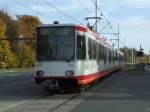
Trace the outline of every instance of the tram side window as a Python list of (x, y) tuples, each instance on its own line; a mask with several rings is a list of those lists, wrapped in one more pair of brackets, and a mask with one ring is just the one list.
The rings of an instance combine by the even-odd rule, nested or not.
[(109, 49), (109, 63), (111, 63), (111, 51)]
[(109, 49), (107, 47), (106, 51), (107, 57), (107, 62), (109, 62)]
[(118, 53), (116, 51), (116, 58), (115, 58), (117, 62), (118, 58)]
[(115, 63), (115, 52), (113, 50), (113, 63)]
[(101, 48), (101, 60), (105, 59), (104, 58), (104, 53), (103, 50), (104, 52), (104, 47), (102, 45)]
[(121, 62), (121, 55), (119, 55), (119, 62)]
[(122, 55), (120, 55), (120, 62), (122, 62)]
[(86, 59), (86, 47), (85, 40), (85, 36), (82, 36), (78, 35), (77, 38), (77, 59), (80, 60)]
[(100, 60), (103, 60), (103, 47), (104, 46), (100, 45)]
[(88, 39), (88, 49), (89, 59), (92, 59), (92, 53), (93, 55), (92, 50), (92, 39)]
[(96, 59), (97, 51), (97, 44), (94, 40), (93, 42), (93, 48), (92, 46), (93, 50), (92, 48), (93, 53), (93, 57), (91, 58)]
[(97, 55), (97, 45), (96, 41), (93, 40), (89, 38), (88, 41), (88, 49), (89, 59), (96, 59)]
[(111, 64), (113, 61), (113, 52), (111, 50)]
[(100, 61), (101, 57), (101, 53), (100, 50), (101, 52), (101, 47), (99, 43), (98, 46), (98, 58)]
[(107, 58), (106, 52), (106, 48), (104, 46), (104, 64), (106, 64)]
[(101, 46), (102, 45), (98, 44), (98, 60), (101, 60)]
[(122, 62), (124, 62), (124, 56), (122, 56)]

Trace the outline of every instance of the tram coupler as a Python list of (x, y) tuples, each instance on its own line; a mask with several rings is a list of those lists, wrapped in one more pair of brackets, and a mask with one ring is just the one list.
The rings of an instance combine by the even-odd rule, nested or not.
[(50, 91), (55, 90), (59, 90), (60, 88), (58, 83), (57, 80), (46, 80), (42, 83), (43, 85), (45, 90)]

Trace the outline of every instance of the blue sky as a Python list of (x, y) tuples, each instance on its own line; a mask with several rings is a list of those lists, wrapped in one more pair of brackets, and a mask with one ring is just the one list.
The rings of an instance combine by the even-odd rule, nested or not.
[[(121, 43), (120, 41), (121, 46), (135, 47), (135, 48), (139, 49), (140, 43), (144, 49), (144, 50), (147, 54), (149, 49), (150, 51), (150, 12), (149, 14), (150, 8), (150, 0), (98, 0), (98, 4), (101, 9), (106, 17), (111, 23), (113, 27), (113, 30), (105, 30), (105, 32), (116, 31), (117, 31), (117, 24), (121, 25), (120, 26), (120, 35)], [(2, 9), (6, 11), (12, 16), (15, 18), (15, 15), (21, 15), (26, 14), (31, 15), (38, 16), (43, 23), (51, 23), (55, 20), (59, 20), (62, 23), (74, 23), (78, 22), (84, 24), (85, 22), (84, 18), (88, 16), (93, 16), (94, 14), (94, 5), (91, 0), (45, 0), (52, 4), (59, 9), (70, 16), (76, 20), (72, 20), (62, 15), (52, 8), (42, 0), (0, 0), (0, 9)], [(116, 38), (115, 36), (109, 35), (101, 35), (108, 38), (108, 40), (112, 38)], [(99, 29), (101, 29), (106, 23), (105, 18), (100, 26), (99, 24)], [(83, 6), (81, 8), (80, 2)]]

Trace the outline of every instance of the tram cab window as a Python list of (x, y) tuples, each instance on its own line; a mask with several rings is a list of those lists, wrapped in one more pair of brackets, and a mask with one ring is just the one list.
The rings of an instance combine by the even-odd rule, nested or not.
[(44, 37), (46, 38), (39, 38), (37, 39), (38, 45), (35, 47), (37, 47), (36, 51), (37, 49), (37, 58), (36, 56), (37, 60), (41, 61), (39, 60), (44, 60), (48, 59), (48, 48), (47, 50), (48, 46), (48, 42), (47, 44), (48, 38)]
[(82, 36), (78, 35), (77, 38), (77, 59), (80, 60), (86, 59), (86, 45), (85, 42), (86, 44), (85, 37), (86, 36)]
[(75, 56), (74, 48), (75, 44), (74, 46), (75, 41), (74, 36), (75, 32), (73, 27), (63, 26), (50, 26), (46, 27), (39, 27), (37, 30), (37, 41), (36, 45), (37, 55), (37, 60), (41, 61), (45, 61), (50, 60), (50, 61), (55, 60), (59, 60), (64, 61), (73, 60)]

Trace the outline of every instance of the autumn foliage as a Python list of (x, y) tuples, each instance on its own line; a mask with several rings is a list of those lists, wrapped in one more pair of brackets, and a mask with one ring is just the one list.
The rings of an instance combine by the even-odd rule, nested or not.
[[(35, 62), (35, 51), (34, 44), (35, 46), (35, 41), (33, 38), (37, 38), (35, 36), (35, 30), (37, 25), (41, 24), (40, 20), (37, 17), (28, 15), (17, 15), (15, 20), (11, 17), (5, 12), (0, 10), (0, 68), (18, 68), (33, 67)], [(20, 36), (22, 38), (32, 38), (31, 40), (19, 40)]]

